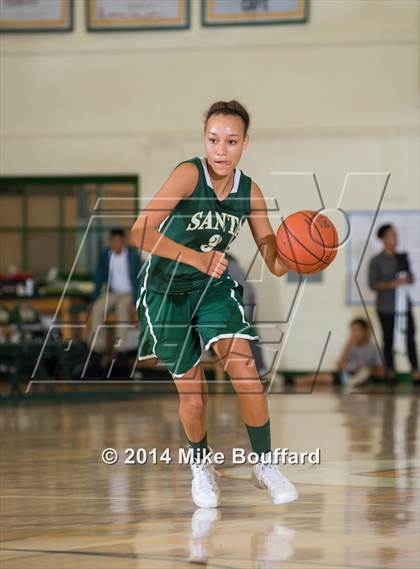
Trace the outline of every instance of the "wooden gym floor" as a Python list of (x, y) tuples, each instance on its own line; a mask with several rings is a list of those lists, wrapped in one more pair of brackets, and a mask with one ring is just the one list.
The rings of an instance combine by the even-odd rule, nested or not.
[[(177, 396), (146, 396), (127, 401), (88, 403), (28, 404), (2, 408), (0, 416), (1, 438), (1, 569), (97, 569), (174, 569), (199, 565), (220, 569), (277, 568), (286, 569), (416, 569), (420, 563), (418, 543), (420, 533), (418, 396), (412, 395), (342, 395), (330, 392), (309, 394), (270, 395), (273, 446), (298, 451), (321, 449), (321, 465), (283, 466), (283, 472), (297, 485), (301, 499), (288, 505), (271, 506), (265, 493), (249, 483), (250, 467), (230, 465), (230, 447), (249, 447), (234, 395), (211, 395), (209, 413), (209, 440), (214, 449), (225, 453), (229, 461), (219, 469), (223, 503), (219, 511), (197, 510), (191, 501), (189, 467), (177, 464), (177, 450), (184, 440), (177, 416)], [(110, 465), (101, 462), (101, 450), (112, 446), (123, 455), (126, 447), (164, 450), (168, 446), (174, 458), (172, 464)]]

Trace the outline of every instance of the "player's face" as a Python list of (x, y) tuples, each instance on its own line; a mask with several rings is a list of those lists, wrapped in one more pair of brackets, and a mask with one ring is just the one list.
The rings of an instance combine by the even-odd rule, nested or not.
[(205, 143), (206, 157), (209, 164), (215, 173), (221, 176), (227, 176), (233, 171), (239, 162), (243, 151), (246, 147), (248, 143), (248, 135), (244, 136), (244, 124), (242, 120), (239, 116), (229, 115), (213, 114), (207, 122), (205, 133)]

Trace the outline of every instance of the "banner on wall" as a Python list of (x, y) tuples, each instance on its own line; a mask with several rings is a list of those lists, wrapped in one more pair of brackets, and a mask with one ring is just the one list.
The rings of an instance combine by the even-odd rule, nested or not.
[(189, 27), (189, 0), (87, 0), (87, 25), (89, 31), (111, 31), (157, 29), (184, 29)]
[(309, 0), (202, 0), (202, 22), (204, 26), (218, 26), (272, 24), (297, 23), (305, 23), (308, 19)]
[(71, 31), (73, 28), (73, 0), (26, 0), (22, 1), (12, 0), (0, 0), (0, 32), (20, 32)]

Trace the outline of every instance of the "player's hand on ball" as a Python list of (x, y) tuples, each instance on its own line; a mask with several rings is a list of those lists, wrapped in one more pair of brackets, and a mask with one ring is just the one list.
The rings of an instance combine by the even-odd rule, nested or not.
[(199, 258), (198, 269), (203, 272), (211, 276), (219, 279), (228, 267), (228, 261), (226, 258), (224, 253), (219, 251), (209, 251), (211, 252), (200, 253)]

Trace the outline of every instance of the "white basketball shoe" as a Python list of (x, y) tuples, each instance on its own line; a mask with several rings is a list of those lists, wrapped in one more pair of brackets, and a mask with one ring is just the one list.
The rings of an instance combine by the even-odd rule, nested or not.
[(272, 503), (275, 504), (284, 504), (296, 500), (298, 497), (298, 492), (294, 485), (282, 474), (280, 472), (275, 464), (268, 463), (270, 453), (265, 454), (266, 460), (263, 459), (253, 467), (253, 472), (252, 481), (257, 488), (267, 489)]
[(192, 480), (192, 497), (195, 504), (200, 508), (217, 508), (220, 501), (220, 493), (216, 479), (216, 473), (211, 458), (212, 451), (205, 459), (199, 460), (195, 460), (191, 462)]

